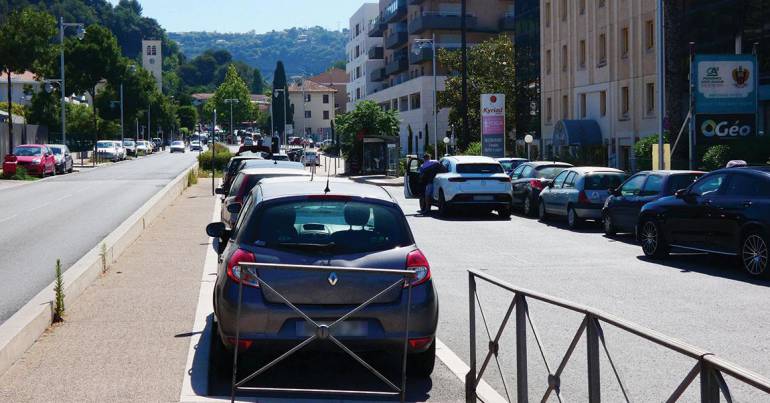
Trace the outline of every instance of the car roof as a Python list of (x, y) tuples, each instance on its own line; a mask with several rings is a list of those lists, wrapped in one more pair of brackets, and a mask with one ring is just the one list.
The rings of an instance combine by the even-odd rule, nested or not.
[[(358, 198), (369, 198), (396, 204), (394, 198), (384, 189), (380, 186), (355, 182), (344, 178), (329, 178), (321, 176), (315, 176), (311, 179), (300, 177), (268, 178), (261, 181), (258, 186), (261, 190), (263, 200), (269, 200), (282, 198), (286, 197), (323, 195), (346, 196)], [(327, 185), (327, 179), (330, 192), (326, 193)]]
[(702, 171), (688, 170), (648, 170), (646, 171), (641, 171), (636, 174), (653, 174), (668, 175), (691, 174), (706, 174)]
[(608, 173), (624, 173), (624, 171), (618, 169), (606, 167), (584, 166), (580, 167), (573, 167), (569, 168), (569, 170), (584, 174), (591, 173), (599, 172)]
[(497, 161), (491, 157), (481, 156), (451, 156), (447, 157), (442, 158), (444, 159), (451, 160), (459, 164), (468, 163), (496, 163)]
[(66, 147), (66, 145), (60, 144), (47, 144), (49, 148), (50, 147), (54, 147), (58, 148), (62, 147)]
[(523, 164), (521, 165), (523, 165), (527, 164), (535, 167), (544, 166), (551, 166), (564, 167), (569, 168), (574, 166), (568, 163), (556, 161), (531, 161)]
[(271, 167), (262, 167), (260, 168), (252, 168), (241, 170), (239, 174), (250, 175), (256, 175), (273, 174), (277, 175), (298, 176), (311, 176), (311, 173), (307, 171), (282, 167), (275, 168)]
[(770, 166), (737, 166), (739, 167), (723, 168), (712, 172), (732, 172), (751, 171), (767, 175), (770, 174)]
[(304, 165), (298, 162), (288, 161), (284, 161), (269, 159), (246, 159), (243, 163), (245, 168), (279, 167), (295, 169), (300, 169), (304, 170)]
[(510, 158), (497, 158), (494, 160), (501, 161), (529, 161), (525, 158), (516, 158), (512, 157)]
[(14, 147), (46, 147), (46, 145), (40, 144), (19, 144)]

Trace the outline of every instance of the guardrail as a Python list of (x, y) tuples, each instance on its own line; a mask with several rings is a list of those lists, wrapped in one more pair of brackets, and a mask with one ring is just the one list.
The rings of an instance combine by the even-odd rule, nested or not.
[[(231, 388), (231, 402), (235, 401), (236, 394), (240, 391), (251, 392), (319, 393), (337, 395), (394, 396), (399, 396), (401, 402), (405, 402), (409, 321), (412, 297), (412, 279), (416, 278), (416, 270), (394, 270), (386, 269), (283, 264), (241, 262), (237, 264), (247, 270), (252, 270), (251, 274), (256, 278), (260, 286), (276, 296), (302, 319), (313, 328), (313, 334), (292, 348), (246, 377), (238, 380), (238, 347), (240, 343), (240, 320), (243, 301), (243, 280), (238, 280), (238, 302), (236, 311), (235, 346), (233, 354), (233, 372)], [(391, 275), (399, 279), (329, 324), (319, 324), (261, 278), (255, 269), (327, 272), (331, 275), (337, 272), (343, 273), (373, 273)], [(378, 391), (284, 388), (248, 387), (247, 383), (266, 371), (316, 340), (333, 344), (363, 366), (391, 389), (391, 391)], [(401, 387), (398, 386), (347, 347), (332, 334), (332, 329), (373, 303), (379, 298), (394, 289), (401, 287), (407, 289), (407, 303), (404, 309), (404, 335), (401, 368)]]
[[(603, 349), (625, 401), (629, 401), (627, 391), (606, 345), (602, 327), (603, 323), (632, 334), (687, 357), (696, 360), (695, 364), (665, 402), (677, 402), (696, 378), (700, 377), (700, 400), (705, 403), (720, 402), (720, 394), (729, 402), (733, 401), (729, 386), (722, 375), (728, 375), (756, 389), (770, 394), (770, 380), (719, 358), (712, 353), (644, 327), (598, 310), (529, 290), (517, 287), (495, 277), (473, 270), (469, 270), (470, 369), (466, 377), (466, 402), (477, 402), (476, 389), (492, 359), (500, 366), (497, 360), (500, 336), (514, 313), (517, 375), (516, 402), (529, 402), (527, 335), (527, 326), (530, 329), (548, 373), (547, 382), (541, 401), (546, 402), (554, 392), (558, 400), (562, 401), (560, 390), (561, 376), (583, 334), (586, 334), (587, 358), (588, 402), (601, 402), (600, 354)], [(584, 315), (583, 319), (574, 335), (568, 348), (555, 371), (550, 367), (546, 352), (528, 309), (528, 298)], [(477, 291), (477, 278), (514, 294), (495, 337), (490, 334)], [(476, 364), (476, 307), (477, 303), (489, 339), (488, 350), (478, 372)], [(511, 401), (504, 375), (500, 369), (507, 400)]]

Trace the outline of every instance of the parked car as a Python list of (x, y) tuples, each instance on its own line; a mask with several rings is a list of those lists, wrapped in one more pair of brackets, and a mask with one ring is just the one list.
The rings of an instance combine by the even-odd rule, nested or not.
[[(501, 165), (493, 158), (478, 156), (454, 156), (442, 158), (439, 162), (444, 166), (444, 172), (437, 174), (433, 181), (433, 196), (431, 204), (438, 206), (440, 216), (446, 216), (450, 214), (452, 209), (456, 207), (469, 207), (491, 211), (495, 209), (500, 217), (510, 217), (511, 179), (505, 174)], [(407, 198), (415, 198), (419, 196), (419, 168), (421, 161), (416, 158), (408, 158), (404, 189)]]
[(768, 247), (770, 240), (770, 167), (748, 167), (720, 169), (705, 175), (685, 189), (679, 190), (672, 196), (661, 198), (642, 207), (638, 220), (638, 239), (645, 255), (651, 258), (664, 258), (673, 247), (694, 251), (706, 252), (737, 257), (743, 269), (753, 276), (770, 278), (768, 266)]
[[(307, 150), (309, 151), (305, 151), (301, 158), (300, 162), (304, 164), (306, 166), (310, 166), (314, 165), (316, 166), (320, 166), (320, 159), (318, 155), (315, 151), (311, 151)], [(288, 160), (288, 155), (287, 158)]]
[(53, 152), (55, 158), (56, 166), (56, 172), (62, 174), (67, 173), (71, 173), (73, 169), (74, 162), (69, 149), (66, 145), (58, 144), (48, 144), (49, 149)]
[(512, 185), (512, 207), (521, 209), (524, 214), (528, 216), (534, 216), (538, 211), (539, 194), (557, 175), (566, 169), (572, 167), (572, 165), (564, 162), (547, 161), (540, 161), (536, 162), (526, 162), (515, 168), (511, 175)]
[(248, 152), (243, 154), (232, 157), (229, 161), (227, 166), (224, 171), (222, 185), (221, 187), (223, 196), (227, 196), (232, 183), (240, 170), (243, 162), (249, 160), (264, 160), (261, 153), (252, 153)]
[(126, 150), (126, 154), (129, 156), (136, 156), (136, 142), (132, 139), (124, 139), (123, 144), (123, 145)]
[(609, 189), (615, 189), (625, 180), (626, 174), (618, 169), (602, 167), (574, 167), (565, 170), (558, 175), (540, 192), (539, 201), (539, 218), (544, 221), (551, 215), (566, 217), (569, 228), (574, 229), (578, 227), (586, 220), (602, 220), (602, 209), (609, 194)]
[(122, 143), (123, 142), (119, 140), (117, 141), (113, 141), (117, 150), (119, 158), (121, 161), (126, 159), (127, 153), (125, 148)]
[(163, 143), (163, 139), (161, 138), (153, 138), (151, 142), (153, 147), (154, 152), (157, 151), (161, 150), (164, 145)]
[[(227, 229), (221, 221), (207, 226), (207, 234), (215, 238), (214, 247), (221, 256), (214, 287), (214, 315), (221, 348), (231, 352), (235, 343), (235, 328), (238, 323), (240, 332), (239, 353), (290, 347), (315, 333), (300, 316), (286, 307), (277, 295), (259, 284), (263, 281), (314, 320), (339, 318), (381, 292), (379, 297), (347, 319), (344, 326), (334, 332), (335, 337), (353, 351), (385, 351), (399, 358), (404, 344), (404, 336), (408, 337), (407, 371), (411, 376), (428, 377), (433, 370), (435, 359), (435, 341), (438, 316), (438, 300), (427, 259), (417, 246), (405, 217), (397, 202), (381, 187), (333, 179), (328, 185), (326, 177), (314, 180), (278, 178), (262, 180), (252, 191), (234, 229)], [(406, 289), (401, 286), (382, 292), (399, 278), (387, 273), (324, 272), (260, 269), (241, 266), (240, 262), (256, 262), (258, 255), (260, 262), (301, 265), (324, 265), (391, 270), (415, 270), (417, 278), (411, 280), (411, 302), (407, 336), (404, 314), (408, 296)], [(239, 281), (243, 285), (241, 320), (236, 319)]]
[(290, 159), (288, 155), (284, 153), (278, 153), (272, 155), (271, 159), (277, 161), (290, 161)]
[(503, 166), (505, 173), (511, 176), (514, 170), (520, 165), (526, 162), (529, 162), (529, 160), (525, 158), (499, 158), (495, 159)]
[(293, 169), (289, 168), (279, 168), (268, 167), (264, 168), (253, 168), (240, 171), (234, 179), (228, 191), (226, 193), (223, 188), (217, 188), (215, 193), (226, 196), (221, 206), (221, 221), (225, 223), (229, 228), (233, 228), (244, 201), (256, 184), (261, 180), (266, 178), (283, 177), (292, 177), (303, 176), (310, 177), (311, 173), (304, 170)]
[(189, 145), (190, 151), (202, 151), (202, 146), (201, 142), (197, 140), (192, 140)]
[(118, 162), (121, 158), (120, 151), (117, 146), (116, 142), (111, 140), (101, 140), (96, 143), (97, 157), (98, 160), (108, 160), (114, 162)]
[(254, 141), (252, 137), (250, 136), (244, 136), (242, 142), (243, 145), (250, 146), (254, 145)]
[(674, 195), (677, 190), (684, 189), (705, 174), (698, 171), (643, 171), (626, 180), (620, 187), (612, 189), (602, 210), (602, 221), (605, 234), (612, 235), (619, 233), (635, 233), (640, 210), (645, 204), (655, 201), (661, 198)]
[(23, 168), (31, 175), (37, 175), (43, 177), (48, 174), (56, 175), (56, 161), (53, 153), (48, 146), (41, 144), (27, 144), (16, 146), (11, 154), (5, 155), (3, 163), (3, 176), (14, 176), (17, 172), (17, 168)]
[(136, 142), (136, 154), (148, 155), (150, 153), (150, 149), (147, 142), (145, 141), (140, 140)]
[(173, 141), (170, 146), (170, 153), (180, 152), (185, 154), (186, 150), (186, 146), (184, 142), (182, 141)]

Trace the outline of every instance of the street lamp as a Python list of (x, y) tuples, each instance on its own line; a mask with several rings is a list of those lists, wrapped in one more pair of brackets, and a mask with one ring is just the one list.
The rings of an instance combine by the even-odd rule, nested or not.
[(420, 50), (429, 43), (432, 50), (432, 59), (433, 81), (433, 105), (434, 127), (434, 148), (436, 153), (438, 153), (438, 127), (437, 104), (437, 77), (436, 42), (435, 33), (434, 32), (431, 39), (415, 39), (415, 45), (418, 45)]
[(65, 23), (62, 16), (59, 21), (59, 32), (61, 49), (60, 50), (60, 69), (61, 73), (59, 82), (61, 91), (61, 114), (62, 136), (62, 143), (66, 146), (66, 111), (65, 100), (66, 96), (65, 83), (64, 45), (64, 31), (66, 27), (77, 27), (76, 36), (80, 41), (84, 38), (85, 32), (85, 27), (83, 23)]
[(239, 99), (231, 98), (229, 98), (224, 100), (225, 103), (230, 105), (230, 126), (231, 140), (234, 140), (235, 138), (233, 127), (233, 104), (235, 104), (239, 103)]
[(524, 139), (525, 142), (527, 146), (527, 159), (530, 160), (531, 160), (530, 151), (530, 146), (533, 141), (534, 141), (534, 137), (530, 134), (527, 134)]

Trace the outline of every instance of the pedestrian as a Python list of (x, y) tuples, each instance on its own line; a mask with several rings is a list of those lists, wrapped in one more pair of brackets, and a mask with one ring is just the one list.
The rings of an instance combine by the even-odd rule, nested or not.
[(432, 160), (432, 156), (428, 153), (423, 154), (423, 163), (420, 167), (419, 171), (420, 173), (420, 183), (423, 189), (423, 192), (420, 204), (420, 213), (427, 214), (430, 212), (433, 193), (433, 181), (436, 175), (443, 172), (443, 166), (438, 161)]

